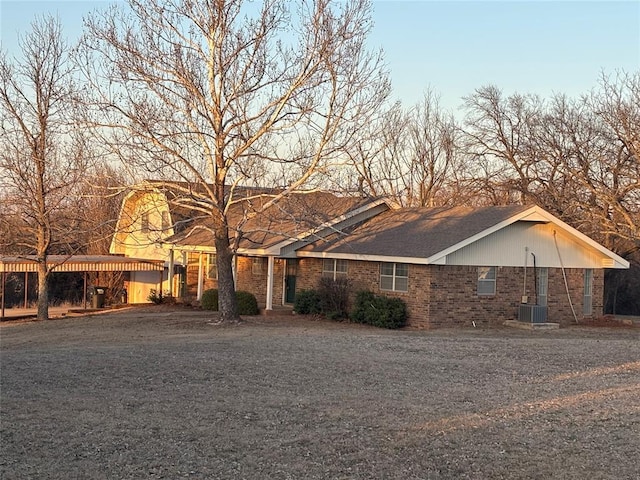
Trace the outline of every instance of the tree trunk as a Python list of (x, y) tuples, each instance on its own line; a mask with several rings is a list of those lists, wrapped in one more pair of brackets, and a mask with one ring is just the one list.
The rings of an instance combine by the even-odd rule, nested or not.
[(215, 238), (216, 258), (218, 273), (218, 287), (220, 319), (221, 323), (237, 323), (241, 321), (238, 311), (235, 293), (235, 287), (232, 264), (233, 260), (233, 255), (230, 246), (228, 234), (228, 229), (225, 224), (222, 228), (216, 228), (215, 233)]
[(49, 319), (48, 310), (49, 299), (48, 288), (48, 274), (47, 270), (46, 259), (39, 259), (38, 266), (38, 287), (37, 310), (37, 319), (41, 321)]

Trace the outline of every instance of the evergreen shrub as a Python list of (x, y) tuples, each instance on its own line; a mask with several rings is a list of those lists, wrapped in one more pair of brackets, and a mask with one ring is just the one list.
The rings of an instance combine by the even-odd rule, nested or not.
[(241, 315), (255, 315), (259, 314), (259, 310), (257, 300), (255, 296), (251, 293), (246, 291), (236, 291), (236, 297), (238, 309), (238, 313)]
[(218, 289), (208, 289), (203, 292), (201, 299), (201, 309), (207, 310), (218, 311), (219, 308), (218, 303)]
[(303, 290), (296, 293), (294, 305), (294, 311), (299, 314), (317, 314), (321, 313), (321, 305), (320, 298), (316, 290)]
[(400, 328), (406, 325), (407, 319), (407, 311), (405, 302), (401, 299), (375, 295), (371, 292), (367, 291), (361, 291), (357, 293), (355, 304), (350, 316), (351, 320), (355, 322), (367, 324), (378, 327), (391, 329)]
[[(236, 297), (238, 308), (238, 313), (241, 315), (257, 315), (259, 311), (256, 297), (249, 292), (243, 291), (236, 291)], [(219, 294), (218, 289), (209, 289), (204, 291), (201, 300), (201, 308), (206, 310), (219, 311)]]

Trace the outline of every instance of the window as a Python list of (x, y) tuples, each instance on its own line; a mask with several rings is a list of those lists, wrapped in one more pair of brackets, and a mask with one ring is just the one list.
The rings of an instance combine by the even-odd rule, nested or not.
[(141, 229), (142, 233), (148, 233), (150, 229), (149, 217), (149, 213), (148, 212), (144, 212), (141, 216)]
[(347, 260), (339, 259), (323, 259), (323, 267), (322, 276), (327, 278), (331, 278), (334, 280), (339, 276), (346, 277), (347, 273)]
[(263, 264), (264, 259), (260, 257), (253, 257), (252, 260), (252, 272), (254, 275), (258, 275), (262, 274), (263, 270)]
[(542, 267), (537, 270), (536, 275), (537, 301), (537, 305), (545, 306), (547, 305), (548, 289), (548, 267)]
[(207, 257), (207, 278), (216, 280), (218, 277), (217, 272), (216, 255), (214, 254), (208, 254)]
[(478, 273), (477, 294), (480, 296), (496, 295), (496, 267), (478, 267)]
[(586, 316), (592, 315), (593, 311), (592, 308), (593, 276), (593, 269), (585, 269), (584, 274), (584, 284), (583, 307), (583, 314)]
[(380, 268), (380, 290), (408, 292), (408, 264), (396, 263), (381, 263)]

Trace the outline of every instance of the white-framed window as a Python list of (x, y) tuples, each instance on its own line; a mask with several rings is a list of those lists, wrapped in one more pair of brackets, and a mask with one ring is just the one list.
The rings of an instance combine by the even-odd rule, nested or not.
[(258, 275), (262, 274), (263, 270), (264, 258), (260, 257), (253, 257), (252, 260), (252, 274), (257, 275)]
[(380, 290), (407, 292), (408, 290), (408, 264), (400, 263), (390, 263), (384, 262), (380, 264)]
[(216, 254), (207, 254), (207, 278), (210, 279), (217, 280), (218, 278), (217, 266), (216, 259)]
[(480, 296), (490, 296), (496, 294), (496, 267), (478, 267), (478, 271), (477, 294)]
[(141, 232), (144, 233), (148, 233), (150, 230), (150, 226), (149, 213), (144, 211), (141, 215)]
[(322, 276), (327, 278), (331, 278), (334, 280), (340, 276), (346, 277), (347, 273), (347, 260), (341, 259), (323, 259), (323, 265)]
[(548, 267), (542, 267), (537, 270), (536, 274), (537, 290), (537, 304), (542, 306), (546, 306), (548, 301)]
[(583, 314), (588, 316), (593, 314), (593, 303), (592, 305), (593, 297), (593, 269), (584, 269), (584, 284), (583, 307)]

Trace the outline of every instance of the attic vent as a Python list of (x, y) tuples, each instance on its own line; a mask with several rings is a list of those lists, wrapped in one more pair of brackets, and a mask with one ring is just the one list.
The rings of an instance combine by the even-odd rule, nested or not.
[(607, 267), (614, 267), (615, 263), (613, 259), (609, 258), (604, 258), (606, 259), (602, 259), (601, 264), (602, 262), (602, 267), (606, 268)]

